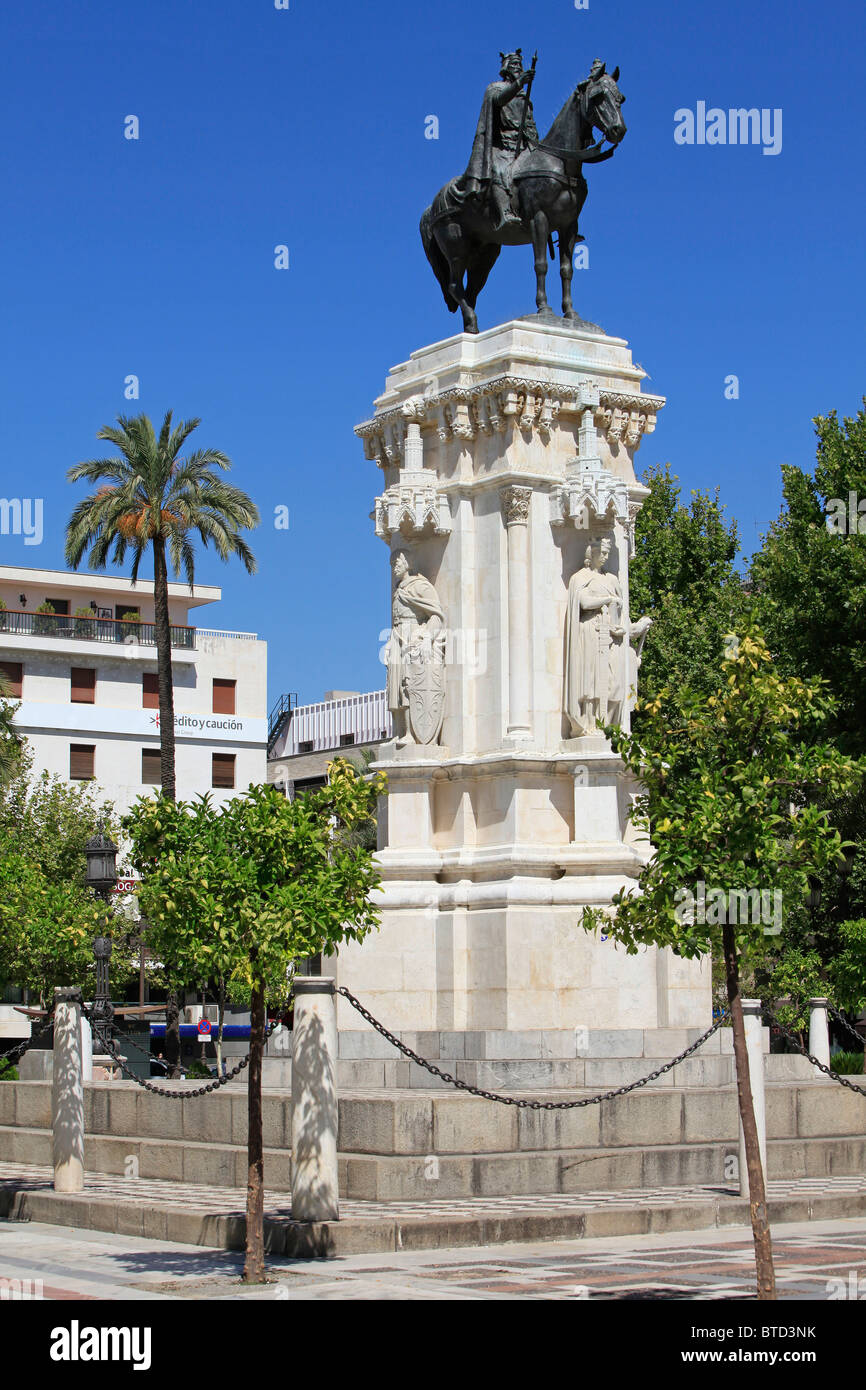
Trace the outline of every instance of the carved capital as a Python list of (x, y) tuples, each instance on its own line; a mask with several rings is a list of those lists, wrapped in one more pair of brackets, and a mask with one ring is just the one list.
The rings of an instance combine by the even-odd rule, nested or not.
[(506, 526), (519, 525), (528, 525), (532, 492), (531, 488), (513, 485), (500, 488), (500, 503)]

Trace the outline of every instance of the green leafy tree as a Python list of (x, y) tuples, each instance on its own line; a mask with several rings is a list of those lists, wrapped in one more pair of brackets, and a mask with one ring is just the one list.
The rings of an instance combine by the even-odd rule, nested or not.
[(79, 882), (53, 883), (39, 864), (6, 843), (0, 842), (0, 981), (3, 985), (14, 984), (35, 992), (44, 1007), (50, 1000), (54, 986), (83, 985), (92, 965), (92, 943), (95, 936), (111, 930), (111, 912)]
[[(783, 466), (783, 509), (751, 563), (759, 621), (781, 670), (807, 677), (822, 677), (830, 683), (837, 700), (828, 718), (828, 731), (846, 751), (856, 755), (866, 751), (866, 513), (854, 512), (855, 531), (848, 525), (850, 494), (866, 502), (866, 409), (840, 423), (835, 412), (815, 420), (818, 445), (814, 475), (792, 465)], [(845, 522), (842, 527), (836, 502), (844, 504)]]
[[(236, 554), (250, 574), (256, 569), (254, 557), (241, 533), (258, 525), (260, 515), (248, 495), (218, 476), (232, 465), (223, 452), (208, 447), (180, 457), (184, 444), (200, 423), (198, 418), (172, 426), (172, 411), (166, 413), (158, 436), (148, 416), (118, 417), (117, 427), (104, 425), (96, 436), (117, 447), (120, 455), (80, 463), (69, 469), (68, 480), (99, 484), (96, 491), (76, 505), (67, 527), (66, 559), (76, 569), (86, 555), (91, 568), (102, 571), (109, 560), (121, 566), (129, 549), (133, 584), (147, 551), (152, 550), (158, 687), (162, 794), (173, 801), (176, 793), (174, 712), (168, 596), (169, 566), (176, 578), (183, 575), (192, 592), (195, 572), (195, 535), (205, 548), (212, 544), (222, 561)], [(179, 1073), (179, 1010), (174, 989), (168, 995), (166, 1014), (166, 1054), (173, 1076)]]
[(249, 1083), (247, 1249), (244, 1278), (252, 1283), (264, 1280), (261, 1077), (267, 1001), (279, 1006), (288, 999), (294, 961), (334, 948), (340, 940), (362, 940), (379, 921), (368, 897), (380, 880), (371, 854), (351, 842), (352, 832), (371, 814), (385, 785), (382, 775), (365, 780), (349, 762), (339, 758), (330, 765), (328, 785), (289, 801), (273, 786), (257, 786), (218, 809), (205, 796), (188, 805), (141, 798), (124, 822), (133, 844), (133, 862), (142, 876), (140, 901), (151, 926), (150, 945), (182, 979), (226, 979), (250, 990), (251, 1020)]
[(688, 684), (693, 690), (711, 693), (720, 676), (718, 658), (724, 634), (736, 626), (749, 599), (735, 565), (739, 543), (736, 522), (728, 522), (718, 496), (694, 490), (687, 506), (681, 500), (681, 485), (668, 466), (649, 469), (641, 480), (650, 490), (635, 523), (635, 553), (629, 565), (630, 610), (633, 616), (649, 615), (653, 620), (642, 655), (640, 686), (645, 698), (669, 685)]
[[(866, 410), (861, 409), (854, 418), (839, 420), (836, 412), (815, 419), (817, 454), (813, 473), (791, 465), (782, 468), (783, 507), (752, 561), (754, 596), (759, 620), (780, 671), (808, 678), (824, 678), (837, 698), (827, 716), (823, 734), (852, 756), (866, 754)], [(820, 800), (850, 847), (843, 866), (830, 864), (817, 877), (821, 904), (808, 909), (802, 904), (790, 914), (788, 947), (819, 955), (826, 984), (842, 1007), (855, 1008), (852, 1002), (866, 993), (866, 959), (856, 951), (857, 923), (866, 918), (866, 787), (834, 801)]]
[(131, 953), (122, 924), (118, 924), (113, 911), (104, 909), (86, 887), (85, 845), (103, 823), (110, 828), (113, 808), (92, 783), (69, 784), (45, 772), (34, 778), (30, 751), (20, 747), (13, 775), (0, 788), (0, 980), (38, 992), (41, 1002), (50, 999), (53, 985), (85, 984), (92, 967), (92, 940), (100, 931), (112, 934), (118, 940), (112, 979), (119, 984), (132, 975)]
[(821, 684), (780, 675), (760, 634), (729, 635), (717, 692), (708, 696), (684, 687), (663, 690), (641, 702), (640, 732), (607, 731), (614, 747), (643, 785), (633, 814), (637, 824), (650, 835), (656, 853), (640, 875), (638, 890), (623, 891), (614, 898), (612, 923), (598, 911), (586, 911), (582, 924), (590, 930), (602, 924), (631, 954), (648, 945), (668, 947), (687, 959), (715, 952), (723, 958), (733, 1029), (739, 1108), (746, 1144), (759, 1299), (776, 1297), (771, 1238), (746, 1051), (741, 992), (741, 975), (764, 961), (768, 943), (764, 920), (741, 921), (756, 914), (736, 910), (694, 910), (699, 883), (722, 893), (781, 890), (783, 904), (804, 899), (810, 875), (842, 860), (842, 840), (814, 796), (833, 798), (845, 794), (862, 779), (866, 768), (815, 737), (826, 725), (833, 703)]

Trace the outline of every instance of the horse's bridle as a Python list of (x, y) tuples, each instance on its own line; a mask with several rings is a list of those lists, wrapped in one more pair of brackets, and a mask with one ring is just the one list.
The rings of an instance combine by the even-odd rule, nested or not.
[[(571, 150), (540, 141), (535, 148), (563, 160), (567, 177), (563, 178), (549, 170), (523, 170), (513, 176), (513, 182), (517, 182), (527, 177), (540, 176), (550, 177), (569, 186), (577, 182), (580, 172), (580, 165), (584, 163), (598, 163), (610, 158), (618, 147), (612, 143), (609, 149), (603, 150), (604, 142), (607, 137), (603, 136), (596, 144), (579, 151)], [(584, 109), (581, 113), (585, 121), (589, 121), (588, 111)], [(580, 99), (583, 105), (587, 93), (582, 91)], [(572, 174), (569, 165), (577, 166)]]

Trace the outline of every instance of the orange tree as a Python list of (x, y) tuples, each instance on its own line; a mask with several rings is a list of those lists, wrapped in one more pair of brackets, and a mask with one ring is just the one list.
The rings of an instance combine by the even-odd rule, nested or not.
[(723, 957), (733, 1032), (740, 1114), (745, 1136), (759, 1299), (775, 1298), (775, 1281), (765, 1191), (747, 1058), (740, 986), (742, 967), (762, 961), (769, 941), (762, 921), (742, 922), (743, 912), (694, 912), (695, 887), (702, 882), (722, 895), (782, 890), (783, 922), (789, 909), (806, 895), (809, 877), (842, 860), (842, 839), (818, 803), (849, 794), (862, 782), (866, 764), (849, 758), (820, 736), (834, 704), (821, 683), (779, 675), (761, 634), (753, 630), (741, 636), (729, 633), (715, 694), (698, 693), (686, 686), (661, 690), (640, 706), (639, 733), (608, 728), (613, 746), (643, 785), (632, 814), (636, 824), (651, 836), (655, 854), (641, 874), (637, 889), (623, 890), (614, 897), (612, 921), (599, 910), (586, 910), (581, 925), (590, 930), (601, 925), (633, 955), (643, 946), (669, 947), (685, 959), (712, 954)]
[(371, 851), (358, 846), (353, 832), (370, 817), (386, 785), (383, 774), (366, 779), (345, 759), (330, 763), (328, 785), (289, 801), (272, 786), (255, 786), (218, 809), (205, 796), (191, 803), (175, 803), (167, 798), (139, 799), (123, 824), (133, 844), (133, 863), (141, 875), (140, 904), (150, 924), (148, 943), (174, 977), (182, 979), (223, 978), (250, 990), (251, 1020), (248, 1108), (248, 1170), (246, 1282), (262, 1282), (265, 1277), (263, 1229), (263, 1155), (261, 1087), (267, 1001), (282, 1006), (288, 997), (294, 961), (322, 952), (330, 954), (341, 940), (362, 940), (379, 921), (369, 897), (380, 881)]

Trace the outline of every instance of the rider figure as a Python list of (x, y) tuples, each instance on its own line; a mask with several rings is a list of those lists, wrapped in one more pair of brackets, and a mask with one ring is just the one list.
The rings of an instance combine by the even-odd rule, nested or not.
[(466, 194), (489, 200), (496, 230), (517, 219), (511, 209), (512, 174), (520, 132), (523, 125), (523, 149), (537, 145), (539, 137), (534, 120), (531, 99), (521, 91), (531, 79), (531, 73), (523, 68), (522, 50), (501, 55), (500, 81), (493, 83), (486, 89), (470, 158), (461, 186)]

